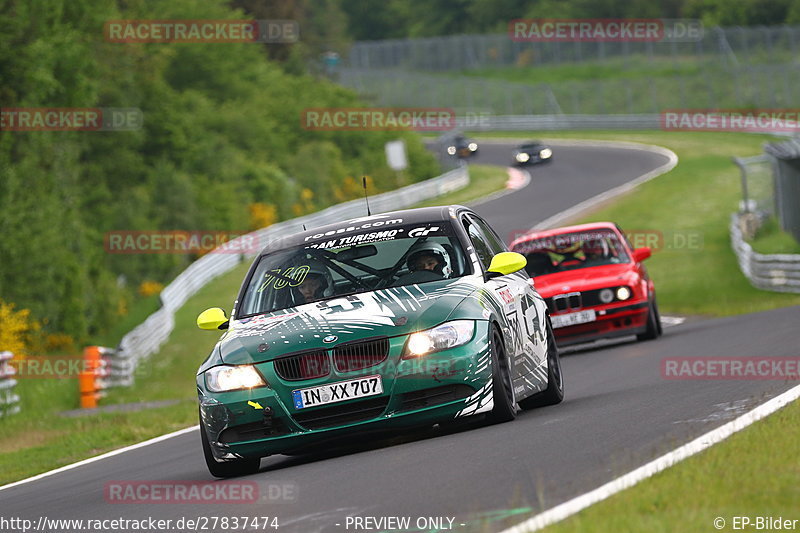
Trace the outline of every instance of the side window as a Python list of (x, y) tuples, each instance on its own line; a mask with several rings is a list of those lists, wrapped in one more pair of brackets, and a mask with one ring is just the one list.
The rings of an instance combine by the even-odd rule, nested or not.
[(484, 267), (487, 268), (491, 261), (493, 254), (490, 246), (477, 226), (465, 217), (463, 220), (464, 226), (477, 255)]
[(502, 252), (509, 251), (502, 240), (486, 222), (478, 218), (470, 216), (470, 220), (474, 222), (479, 227), (492, 251), (492, 256)]

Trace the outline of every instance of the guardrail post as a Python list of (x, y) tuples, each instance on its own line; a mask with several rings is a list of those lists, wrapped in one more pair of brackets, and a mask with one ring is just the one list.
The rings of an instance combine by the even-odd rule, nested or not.
[(80, 403), (81, 408), (97, 408), (98, 394), (96, 380), (96, 371), (101, 365), (101, 358), (99, 346), (89, 346), (84, 349), (84, 363), (83, 368), (79, 375), (79, 381)]
[(18, 404), (20, 397), (11, 390), (18, 383), (13, 377), (17, 373), (15, 367), (8, 363), (14, 356), (12, 352), (6, 351), (0, 352), (0, 417), (10, 415), (19, 412), (20, 408)]

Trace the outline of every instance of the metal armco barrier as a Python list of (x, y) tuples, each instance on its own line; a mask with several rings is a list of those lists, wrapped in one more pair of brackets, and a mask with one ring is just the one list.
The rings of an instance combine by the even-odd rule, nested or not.
[[(258, 252), (243, 254), (217, 253), (211, 252), (198, 259), (172, 281), (160, 294), (162, 307), (138, 326), (124, 336), (110, 359), (110, 372), (106, 379), (111, 386), (128, 386), (133, 383), (135, 370), (140, 361), (158, 350), (168, 338), (174, 327), (174, 314), (187, 300), (213, 279), (235, 268), (242, 260), (255, 256)], [(467, 166), (461, 166), (440, 176), (393, 191), (369, 197), (369, 201), (373, 214), (406, 208), (415, 204), (467, 186), (469, 182), (469, 172)], [(364, 199), (358, 199), (330, 207), (319, 212), (277, 223), (263, 229), (239, 237), (231, 242), (232, 246), (256, 238), (258, 251), (271, 242), (300, 231), (304, 226), (311, 229), (328, 223), (366, 216)], [(93, 397), (89, 393), (87, 376), (87, 398)], [(241, 249), (253, 249), (248, 246)]]
[(113, 355), (114, 349), (95, 346), (89, 346), (84, 349), (84, 365), (83, 370), (79, 373), (78, 380), (80, 396), (80, 406), (83, 408), (97, 408), (97, 401), (105, 395), (104, 390), (110, 385), (105, 379), (109, 374), (108, 356)]
[(740, 224), (740, 214), (731, 215), (730, 232), (732, 247), (737, 257), (740, 268), (753, 286), (760, 289), (779, 292), (800, 293), (800, 255), (794, 254), (762, 254), (755, 252), (749, 244), (744, 241)]
[(20, 411), (19, 396), (12, 390), (18, 382), (13, 378), (16, 374), (16, 370), (9, 362), (13, 357), (13, 353), (6, 351), (0, 352), (0, 417), (14, 414)]

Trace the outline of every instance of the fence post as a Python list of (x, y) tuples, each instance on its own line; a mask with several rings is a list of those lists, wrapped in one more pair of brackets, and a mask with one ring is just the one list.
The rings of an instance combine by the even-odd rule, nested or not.
[(98, 393), (96, 381), (96, 370), (100, 368), (101, 364), (101, 358), (99, 346), (89, 346), (84, 349), (84, 364), (79, 376), (79, 381), (80, 403), (81, 408), (97, 408)]
[(18, 383), (13, 377), (16, 373), (16, 369), (8, 363), (13, 357), (13, 353), (9, 351), (2, 351), (0, 354), (0, 417), (10, 415), (19, 412), (20, 408), (18, 404), (20, 399), (18, 395), (14, 393), (12, 389)]

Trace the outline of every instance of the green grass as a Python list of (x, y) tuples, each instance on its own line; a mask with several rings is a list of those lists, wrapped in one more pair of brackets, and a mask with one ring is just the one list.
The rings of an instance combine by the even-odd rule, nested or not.
[(107, 346), (111, 347), (116, 346), (119, 341), (125, 334), (144, 321), (149, 315), (158, 310), (160, 306), (159, 294), (154, 294), (147, 297), (136, 299), (131, 306), (127, 315), (112, 326), (108, 331), (103, 333), (93, 340), (98, 346)]
[(161, 400), (180, 400), (177, 405), (138, 412), (105, 414), (97, 413), (78, 418), (64, 418), (60, 412), (78, 407), (78, 379), (20, 379), (15, 391), (21, 396), (22, 412), (0, 420), (0, 484), (20, 479), (117, 448), (144, 440), (197, 423), (196, 389), (194, 382), (195, 370), (210, 352), (219, 336), (213, 332), (201, 332), (195, 325), (196, 316), (203, 309), (214, 306), (230, 309), (248, 265), (242, 265), (211, 282), (187, 302), (176, 314), (174, 331), (163, 347), (138, 367), (134, 387), (110, 389), (108, 397), (101, 400), (100, 405)]
[(664, 313), (692, 315), (728, 315), (752, 312), (800, 304), (800, 295), (774, 293), (753, 288), (742, 274), (730, 246), (728, 228), (730, 214), (736, 211), (741, 197), (739, 171), (731, 161), (733, 155), (746, 156), (760, 154), (765, 136), (730, 133), (642, 132), (631, 133), (614, 132), (519, 132), (492, 135), (496, 137), (507, 137), (557, 139), (585, 138), (639, 142), (667, 147), (678, 155), (680, 164), (672, 171), (640, 186), (636, 190), (588, 215), (572, 222), (577, 223), (607, 220), (615, 221), (625, 230), (655, 230), (667, 235), (685, 235), (700, 233), (703, 245), (698, 249), (693, 248), (667, 249), (655, 252), (645, 263), (656, 285), (660, 310)]
[(448, 193), (444, 195), (434, 199), (419, 203), (412, 207), (426, 207), (440, 205), (466, 204), (491, 194), (505, 189), (505, 185), (508, 179), (508, 175), (505, 168), (501, 167), (485, 165), (469, 165), (470, 181), (468, 186), (462, 189)]
[(781, 230), (777, 221), (775, 218), (770, 218), (757, 232), (755, 238), (750, 244), (756, 252), (764, 254), (800, 254), (800, 243), (790, 234)]
[[(544, 530), (553, 533), (593, 531), (635, 531), (653, 533), (690, 532), (707, 533), (716, 530), (713, 524), (714, 518), (721, 517), (727, 522), (724, 531), (733, 531), (733, 516), (767, 516), (800, 519), (797, 512), (800, 490), (797, 480), (800, 473), (797, 458), (797, 443), (800, 438), (800, 403), (795, 402), (705, 451), (567, 519)], [(752, 524), (748, 530), (756, 531)]]

